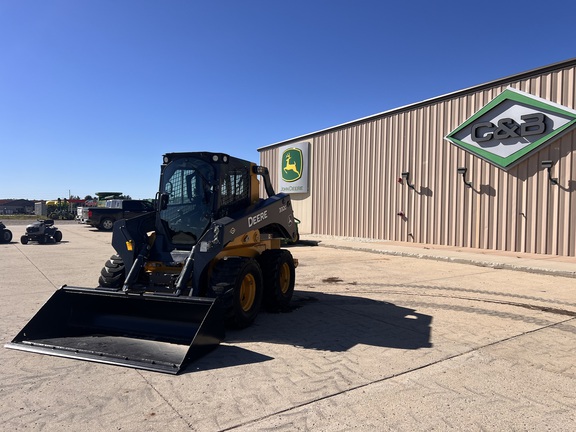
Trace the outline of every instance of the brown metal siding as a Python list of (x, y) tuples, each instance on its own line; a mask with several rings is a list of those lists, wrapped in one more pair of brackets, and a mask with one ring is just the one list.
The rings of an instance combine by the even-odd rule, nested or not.
[[(452, 145), (444, 137), (509, 86), (572, 108), (576, 108), (576, 65), (559, 69), (458, 95), (389, 114), (385, 114), (298, 140), (311, 142), (311, 194), (304, 199), (310, 204), (310, 233), (349, 237), (379, 239), (530, 253), (576, 256), (576, 131), (572, 130), (506, 172)], [(276, 172), (278, 165), (278, 147), (270, 147), (261, 152), (261, 162)], [(553, 160), (552, 176), (558, 177), (560, 186), (551, 185), (540, 162), (547, 159)], [(460, 165), (468, 168), (467, 179), (473, 183), (473, 188), (466, 188), (456, 170)], [(409, 171), (415, 191), (397, 181), (403, 171)]]

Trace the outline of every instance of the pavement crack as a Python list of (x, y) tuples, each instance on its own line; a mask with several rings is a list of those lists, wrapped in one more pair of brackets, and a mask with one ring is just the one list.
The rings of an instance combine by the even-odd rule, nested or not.
[(16, 248), (20, 253), (33, 267), (37, 269), (37, 270), (54, 288), (58, 288), (58, 286), (53, 283), (49, 278), (32, 260), (22, 251), (20, 247), (16, 246)]
[[(437, 298), (444, 298), (461, 300), (474, 301), (482, 303), (497, 304), (508, 306), (516, 307), (550, 313), (552, 314), (565, 316), (576, 317), (576, 311), (574, 311), (547, 306), (543, 306), (525, 303), (516, 302), (504, 300), (488, 299), (448, 295), (434, 295), (418, 294), (419, 297), (425, 297), (425, 296)], [(407, 294), (410, 295), (417, 295), (415, 294)]]
[(164, 397), (164, 395), (156, 388), (152, 382), (146, 378), (140, 370), (135, 370), (140, 376), (150, 387), (170, 408), (186, 425), (188, 429), (195, 430), (194, 425), (185, 419), (184, 417), (176, 408), (170, 401), (168, 398)]
[(254, 425), (261, 421), (305, 407), (309, 406), (321, 401), (329, 399), (377, 384), (383, 383), (391, 380), (397, 378), (441, 364), (445, 362), (460, 358), (478, 351), (488, 348), (549, 328), (571, 321), (573, 317), (559, 323), (554, 323), (547, 325), (492, 342), (458, 353), (451, 355), (445, 357), (392, 375), (354, 386), (349, 388), (307, 401), (276, 412), (223, 429), (220, 429), (221, 432), (233, 430), (250, 425)]
[[(544, 306), (537, 306), (525, 302), (509, 300), (497, 300), (483, 299), (476, 297), (467, 297), (460, 295), (431, 294), (419, 292), (412, 293), (403, 291), (392, 291), (387, 288), (396, 288), (417, 289), (433, 291), (446, 291), (472, 295), (476, 294), (488, 296), (495, 296), (528, 301), (545, 302), (550, 302), (549, 299), (538, 297), (511, 293), (454, 287), (440, 287), (432, 285), (423, 285), (409, 284), (405, 285), (393, 284), (362, 284), (367, 287), (381, 288), (386, 291), (360, 290), (346, 290), (345, 294), (377, 294), (388, 293), (426, 297), (450, 298), (457, 299), (482, 301), (489, 302), (491, 301), (514, 306), (530, 308), (547, 308)], [(571, 311), (567, 309), (553, 308), (549, 308), (551, 312), (556, 311), (556, 313), (565, 315), (576, 316), (576, 312)], [(576, 303), (559, 300), (554, 300), (555, 304), (572, 307), (576, 307)]]
[(486, 303), (490, 303), (506, 305), (523, 308), (531, 310), (536, 310), (553, 314), (574, 317), (576, 317), (576, 312), (564, 309), (562, 309), (546, 306), (541, 306), (529, 304), (519, 303), (514, 302), (493, 300), (483, 299), (475, 299), (475, 300)]

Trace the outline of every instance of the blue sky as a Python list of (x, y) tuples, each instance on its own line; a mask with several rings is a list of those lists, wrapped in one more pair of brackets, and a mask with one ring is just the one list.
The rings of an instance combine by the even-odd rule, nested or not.
[(162, 153), (180, 151), (218, 151), (259, 162), (257, 148), (370, 115), (546, 65), (576, 57), (575, 4), (573, 0), (540, 2), (526, 1), (430, 1), (394, 2), (370, 0), (203, 0), (0, 0), (0, 198), (55, 199), (107, 190), (121, 191), (135, 198), (152, 198), (156, 192)]

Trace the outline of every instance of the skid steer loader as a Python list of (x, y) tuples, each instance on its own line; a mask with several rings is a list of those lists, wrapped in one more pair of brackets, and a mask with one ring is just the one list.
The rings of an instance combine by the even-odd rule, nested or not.
[[(104, 265), (96, 288), (60, 287), (6, 348), (177, 374), (189, 362), (215, 348), (224, 337), (226, 323), (241, 328), (251, 325), (262, 307), (279, 310), (289, 304), (294, 289), (296, 261), (288, 250), (281, 249), (281, 240), (295, 240), (298, 235), (289, 194), (275, 194), (266, 168), (219, 152), (165, 153), (162, 164), (156, 211), (116, 222), (113, 229), (112, 244), (116, 252)], [(259, 198), (260, 179), (263, 180), (267, 198)]]

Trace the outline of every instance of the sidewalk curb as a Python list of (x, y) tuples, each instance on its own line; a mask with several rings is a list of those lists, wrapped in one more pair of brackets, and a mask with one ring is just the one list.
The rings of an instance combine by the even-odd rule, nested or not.
[(395, 256), (433, 260), (453, 263), (466, 264), (482, 267), (487, 267), (495, 269), (501, 269), (556, 276), (570, 278), (576, 278), (576, 271), (570, 271), (530, 266), (519, 264), (511, 264), (494, 260), (479, 260), (471, 258), (445, 256), (447, 254), (429, 254), (418, 252), (409, 252), (392, 250), (379, 248), (375, 248), (355, 246), (347, 246), (332, 244), (327, 244), (325, 239), (319, 243), (319, 246), (337, 249), (360, 251)]

